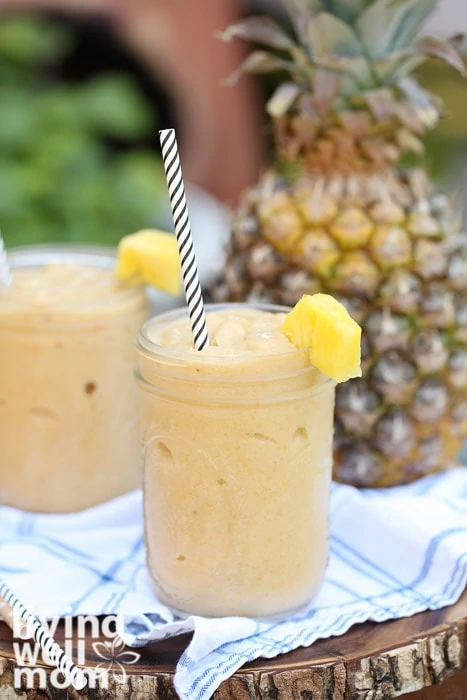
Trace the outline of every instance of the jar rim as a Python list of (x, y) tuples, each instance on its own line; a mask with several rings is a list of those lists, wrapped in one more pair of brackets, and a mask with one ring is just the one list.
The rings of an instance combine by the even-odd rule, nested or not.
[[(137, 341), (138, 348), (146, 352), (152, 357), (164, 361), (187, 361), (192, 362), (196, 357), (196, 363), (207, 364), (221, 360), (224, 365), (236, 364), (241, 356), (217, 354), (212, 353), (205, 355), (201, 352), (195, 354), (181, 350), (169, 348), (151, 340), (148, 333), (150, 328), (162, 326), (187, 317), (188, 313), (187, 307), (181, 307), (150, 318), (142, 325), (138, 334)], [(285, 306), (259, 302), (226, 302), (222, 303), (213, 303), (205, 304), (205, 310), (207, 314), (221, 310), (252, 309), (272, 313), (288, 313), (292, 308)], [(256, 360), (263, 358), (285, 359), (308, 353), (308, 348), (298, 349), (294, 348), (289, 351), (274, 353), (262, 353), (258, 351), (250, 354)], [(310, 365), (303, 371), (313, 371), (322, 374), (319, 370)], [(326, 377), (330, 382), (332, 380)]]
[[(188, 309), (184, 307), (151, 317), (141, 327), (137, 337), (136, 344), (138, 353), (155, 363), (151, 372), (141, 371), (142, 366), (138, 361), (134, 372), (138, 383), (151, 391), (157, 386), (158, 393), (162, 391), (159, 379), (163, 377), (171, 383), (171, 392), (178, 384), (182, 388), (187, 381), (202, 385), (209, 385), (212, 381), (212, 369), (216, 367), (216, 385), (228, 386), (232, 384), (263, 384), (267, 381), (271, 386), (281, 382), (306, 376), (310, 378), (311, 384), (305, 391), (319, 391), (336, 384), (333, 380), (309, 363), (307, 348), (275, 353), (263, 353), (259, 351), (235, 355), (227, 355), (179, 350), (166, 347), (150, 339), (148, 331), (152, 328), (165, 325), (187, 317)], [(268, 312), (288, 313), (290, 307), (264, 303), (231, 303), (205, 304), (206, 314), (220, 310), (253, 309)], [(252, 371), (239, 377), (237, 369), (246, 357)], [(191, 370), (188, 377), (183, 370), (186, 368)], [(254, 369), (260, 366), (264, 370), (259, 373)], [(206, 368), (206, 373), (200, 372), (200, 368)], [(218, 374), (218, 369), (222, 367), (222, 373)]]
[(13, 269), (38, 266), (54, 262), (54, 258), (59, 262), (69, 262), (98, 267), (109, 268), (115, 264), (117, 249), (113, 247), (94, 244), (80, 243), (46, 243), (20, 246), (8, 249), (8, 259)]
[[(138, 345), (152, 355), (169, 359), (184, 359), (196, 357), (197, 360), (221, 360), (227, 363), (231, 360), (238, 361), (238, 356), (218, 355), (211, 353), (207, 356), (203, 356), (202, 352), (194, 355), (185, 351), (167, 347), (153, 341), (147, 333), (150, 327), (165, 325), (188, 316), (188, 307), (181, 307), (149, 318), (142, 326), (137, 339)], [(233, 302), (211, 303), (203, 305), (207, 314), (216, 311), (242, 309), (248, 308), (273, 313), (288, 313), (291, 309), (285, 306), (264, 303)], [(302, 350), (292, 349), (291, 351), (276, 353), (264, 353), (264, 356), (285, 357), (292, 356), (303, 351)], [(257, 352), (254, 356), (260, 358), (262, 353)]]
[[(117, 251), (115, 247), (83, 243), (45, 243), (15, 247), (8, 250), (8, 260), (14, 275), (15, 271), (38, 268), (51, 264), (62, 264), (96, 268), (98, 270), (112, 270), (116, 265)], [(87, 313), (88, 311), (94, 313), (100, 309), (106, 312), (115, 305), (115, 299), (126, 304), (133, 304), (141, 298), (144, 285), (122, 285), (109, 290), (109, 294), (102, 295), (97, 304), (95, 299), (82, 299), (78, 297), (63, 304), (45, 309), (48, 315), (59, 318), (72, 311)], [(40, 306), (32, 306), (23, 299), (13, 299), (12, 304), (12, 313), (32, 309), (42, 314), (43, 310)]]

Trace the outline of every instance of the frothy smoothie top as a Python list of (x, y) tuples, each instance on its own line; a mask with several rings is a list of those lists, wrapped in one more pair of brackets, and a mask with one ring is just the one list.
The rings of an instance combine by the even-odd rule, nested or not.
[(144, 308), (146, 301), (143, 287), (129, 287), (115, 278), (115, 269), (71, 262), (53, 262), (48, 264), (14, 269), (12, 284), (6, 289), (0, 289), (0, 320), (5, 323), (35, 325), (43, 327), (72, 322), (98, 323), (106, 319), (119, 318), (123, 315), (132, 314)]
[(9, 288), (0, 290), (0, 313), (20, 311), (54, 312), (71, 310), (87, 312), (118, 307), (135, 297), (135, 289), (128, 288), (116, 279), (114, 270), (90, 265), (58, 262), (40, 266), (18, 268), (13, 271), (13, 282)]
[[(237, 308), (230, 310), (226, 309), (206, 314), (210, 345), (200, 353), (204, 355), (228, 357), (250, 354), (272, 355), (292, 352), (295, 348), (279, 329), (285, 318), (285, 313), (275, 313), (254, 309), (244, 309)], [(184, 353), (198, 353), (194, 348), (192, 333), (189, 318), (185, 317), (160, 328), (156, 325), (149, 324), (147, 328), (147, 336), (150, 341), (160, 346)]]

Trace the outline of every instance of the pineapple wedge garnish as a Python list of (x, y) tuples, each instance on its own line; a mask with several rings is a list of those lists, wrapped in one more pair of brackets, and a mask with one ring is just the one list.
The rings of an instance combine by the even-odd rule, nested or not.
[(353, 377), (361, 377), (361, 328), (351, 317), (345, 307), (330, 295), (320, 293), (313, 295), (304, 295), (287, 315), (280, 330), (297, 349), (309, 349), (309, 358), (312, 365), (329, 377), (339, 383), (344, 382)]
[(146, 229), (123, 237), (118, 246), (118, 256), (116, 274), (119, 279), (135, 284), (142, 283), (150, 285), (160, 290), (178, 296), (181, 292), (181, 279), (179, 253), (176, 238), (168, 232), (150, 229)]

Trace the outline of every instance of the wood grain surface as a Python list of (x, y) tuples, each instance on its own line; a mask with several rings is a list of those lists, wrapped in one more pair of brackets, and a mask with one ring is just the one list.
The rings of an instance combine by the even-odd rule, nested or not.
[[(310, 647), (299, 649), (272, 659), (259, 659), (246, 665), (224, 682), (214, 696), (216, 700), (339, 700), (385, 700), (407, 694), (407, 700), (467, 700), (467, 591), (456, 605), (436, 611), (428, 611), (411, 617), (384, 623), (368, 623), (356, 625), (345, 635), (318, 641)], [(0, 623), (0, 700), (19, 698), (23, 700), (97, 699), (138, 700), (172, 700), (177, 697), (173, 687), (173, 677), (177, 660), (190, 639), (186, 634), (138, 650), (141, 656), (137, 664), (126, 667), (127, 679), (123, 685), (111, 679), (109, 687), (80, 691), (55, 689), (49, 685), (46, 689), (13, 689), (13, 674), (15, 666), (12, 633), (6, 625)], [(92, 640), (86, 640), (86, 666), (94, 667), (103, 660), (93, 652)], [(57, 641), (63, 642), (64, 631), (63, 624), (56, 633)]]

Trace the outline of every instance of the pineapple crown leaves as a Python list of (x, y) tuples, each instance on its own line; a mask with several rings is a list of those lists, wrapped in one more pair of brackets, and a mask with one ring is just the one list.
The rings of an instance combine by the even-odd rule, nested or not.
[(289, 74), (293, 82), (281, 83), (267, 105), (267, 111), (273, 118), (279, 118), (297, 107), (301, 108), (300, 98), (305, 94), (312, 95), (314, 114), (322, 118), (334, 107), (340, 110), (360, 108), (367, 104), (371, 111), (370, 93), (395, 94), (406, 99), (419, 116), (411, 119), (415, 132), (419, 132), (437, 123), (440, 107), (439, 102), (420, 87), (408, 90), (404, 89), (405, 80), (413, 70), (430, 57), (443, 59), (459, 71), (464, 72), (464, 65), (453, 44), (431, 37), (415, 39), (421, 24), (435, 7), (437, 0), (283, 0), (292, 21), (296, 36), (292, 37), (270, 17), (250, 17), (230, 27), (219, 36), (228, 42), (237, 37), (262, 45), (264, 49), (254, 51), (230, 78), (229, 82), (236, 82), (244, 73), (266, 73), (283, 71)]

